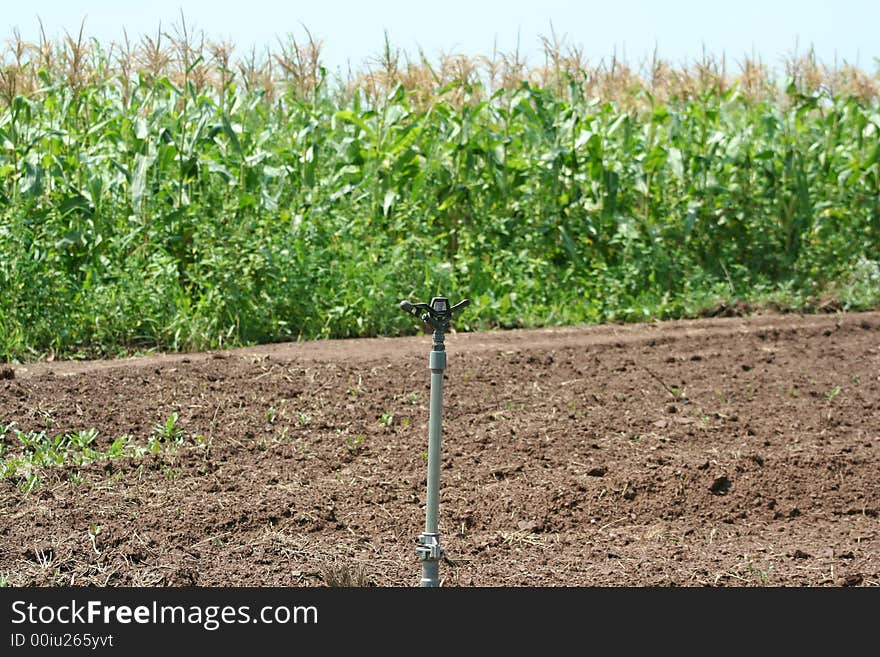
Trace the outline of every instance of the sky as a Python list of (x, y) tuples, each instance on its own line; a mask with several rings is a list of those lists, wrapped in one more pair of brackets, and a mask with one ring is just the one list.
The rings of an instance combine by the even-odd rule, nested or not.
[(414, 55), (421, 49), (430, 57), (445, 54), (489, 55), (495, 49), (511, 52), (517, 45), (532, 63), (541, 63), (541, 37), (554, 33), (567, 43), (579, 46), (592, 63), (614, 55), (636, 65), (654, 52), (676, 64), (691, 62), (704, 51), (734, 62), (757, 57), (770, 67), (780, 66), (786, 56), (813, 47), (819, 59), (828, 64), (848, 62), (874, 72), (880, 65), (880, 0), (743, 0), (719, 2), (708, 0), (579, 0), (486, 1), (440, 0), (431, 1), (369, 0), (346, 2), (331, 0), (151, 0), (147, 2), (120, 0), (0, 0), (0, 14), (6, 28), (0, 39), (10, 37), (16, 27), (27, 41), (39, 36), (39, 16), (49, 37), (77, 31), (85, 18), (85, 33), (105, 43), (122, 38), (124, 28), (132, 38), (180, 23), (181, 9), (189, 27), (204, 31), (207, 37), (231, 39), (240, 53), (277, 44), (279, 38), (292, 34), (299, 42), (306, 38), (304, 27), (323, 44), (324, 64), (332, 71), (356, 70), (381, 51), (385, 31), (394, 45)]

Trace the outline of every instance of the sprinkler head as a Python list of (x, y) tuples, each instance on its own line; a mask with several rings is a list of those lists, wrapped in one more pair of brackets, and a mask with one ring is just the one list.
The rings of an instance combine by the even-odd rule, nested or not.
[(421, 302), (413, 303), (407, 300), (402, 300), (399, 305), (402, 310), (420, 319), (429, 325), (432, 329), (445, 331), (451, 322), (454, 313), (470, 304), (470, 299), (465, 299), (457, 304), (450, 306), (448, 298), (444, 297), (434, 297), (429, 304)]

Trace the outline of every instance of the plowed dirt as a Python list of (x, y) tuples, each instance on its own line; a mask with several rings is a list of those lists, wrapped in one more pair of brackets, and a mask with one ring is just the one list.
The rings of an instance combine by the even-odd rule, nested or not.
[[(880, 575), (880, 313), (763, 317), (449, 335), (441, 480), (441, 533), (448, 560), (440, 567), (445, 586), (879, 585)], [(218, 353), (174, 355), (89, 363), (63, 362), (13, 366), (0, 379), (0, 423), (52, 434), (95, 428), (102, 450), (123, 433), (144, 444), (155, 425), (177, 412), (186, 444), (154, 455), (44, 469), (41, 486), (26, 494), (10, 479), (0, 481), (0, 572), (11, 585), (417, 585), (420, 574), (414, 543), (424, 524), (430, 338), (418, 337), (272, 345)], [(18, 440), (8, 432), (7, 451)]]

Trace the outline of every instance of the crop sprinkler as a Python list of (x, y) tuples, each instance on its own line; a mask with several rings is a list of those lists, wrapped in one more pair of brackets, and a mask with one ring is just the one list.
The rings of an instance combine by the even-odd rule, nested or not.
[(421, 587), (436, 587), (440, 586), (439, 573), (439, 563), (445, 552), (441, 546), (438, 521), (439, 511), (439, 489), (443, 377), (446, 366), (445, 333), (449, 328), (454, 313), (470, 304), (468, 298), (451, 307), (446, 297), (433, 297), (430, 303), (412, 303), (406, 300), (400, 302), (401, 309), (425, 322), (433, 331), (433, 342), (429, 366), (431, 371), (428, 452), (428, 466), (425, 531), (418, 538), (416, 551), (422, 563)]

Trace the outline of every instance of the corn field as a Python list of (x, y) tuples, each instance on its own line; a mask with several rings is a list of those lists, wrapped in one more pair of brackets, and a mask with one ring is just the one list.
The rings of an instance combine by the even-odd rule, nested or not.
[(81, 34), (31, 44), (12, 37), (0, 63), (0, 360), (37, 358), (47, 353), (99, 355), (142, 349), (199, 349), (287, 339), (398, 334), (413, 329), (395, 302), (439, 292), (474, 300), (462, 327), (518, 326), (678, 317), (710, 312), (722, 304), (766, 302), (797, 308), (862, 308), (880, 303), (880, 76), (851, 67), (829, 69), (807, 54), (775, 75), (759, 62), (745, 61), (731, 74), (724, 60), (709, 59), (678, 69), (656, 58), (636, 70), (614, 59), (591, 67), (577, 50), (548, 41), (543, 66), (530, 66), (514, 53), (484, 57), (407, 58), (387, 42), (380, 56), (343, 80), (322, 68), (319, 42), (287, 40), (273, 52), (234, 55), (231, 47), (179, 29), (105, 48)]

